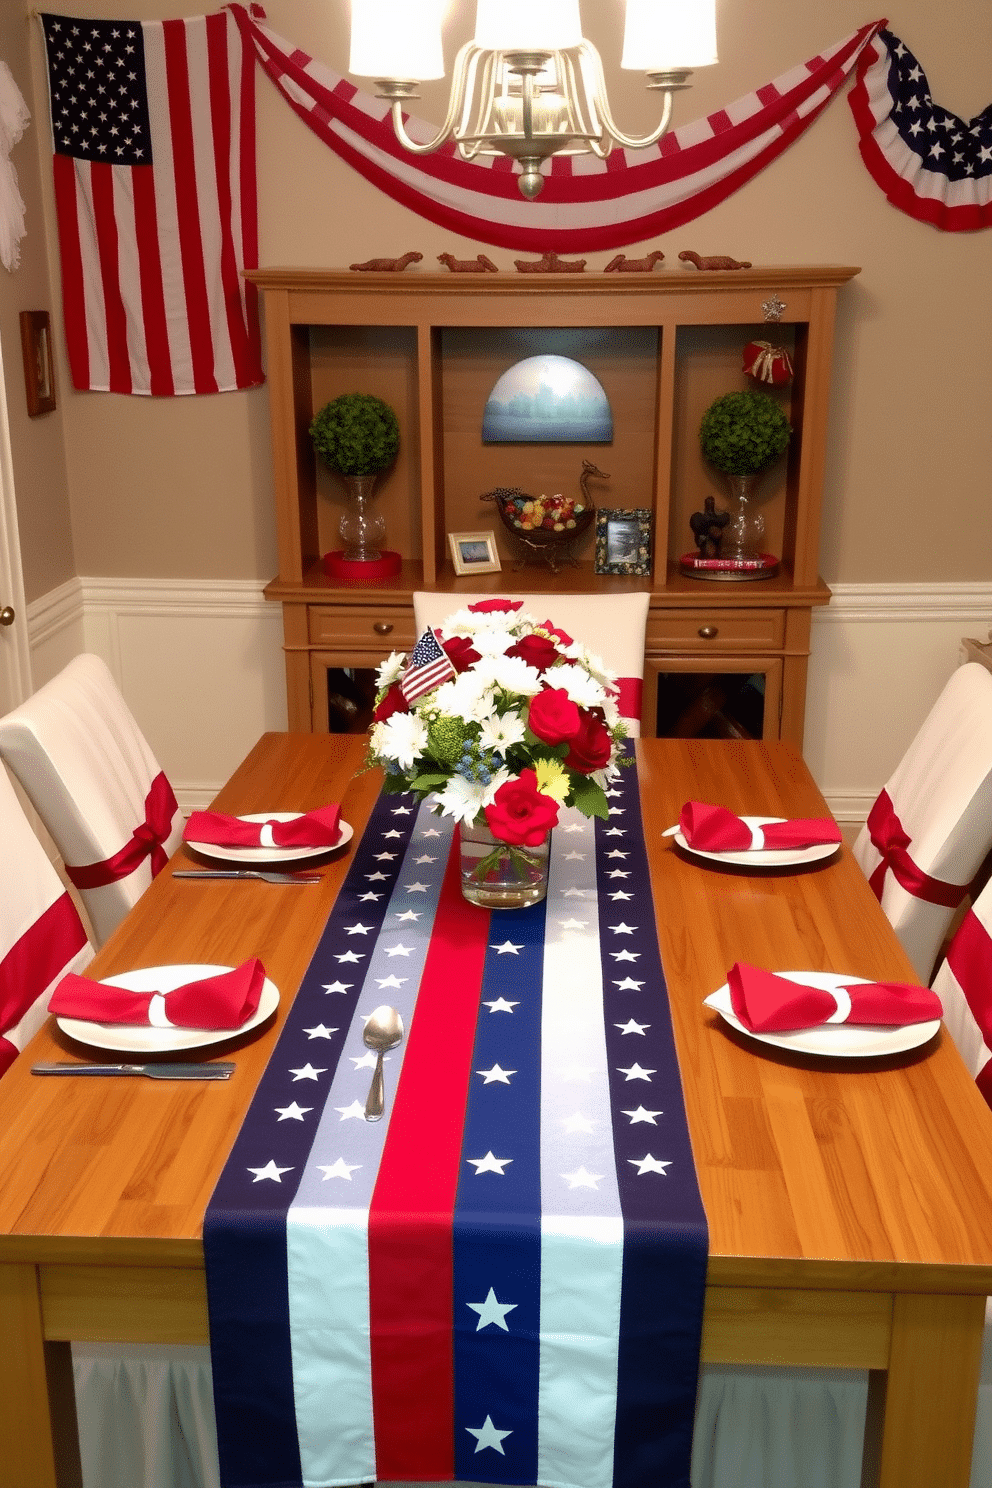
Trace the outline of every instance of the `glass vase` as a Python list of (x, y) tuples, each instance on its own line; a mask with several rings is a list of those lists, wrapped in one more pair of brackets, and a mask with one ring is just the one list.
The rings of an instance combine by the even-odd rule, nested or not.
[(373, 562), (382, 558), (381, 549), (385, 540), (385, 523), (381, 513), (371, 510), (377, 478), (376, 474), (358, 476), (341, 476), (349, 506), (341, 518), (339, 530), (343, 548), (343, 559), (353, 562)]
[(743, 563), (753, 563), (760, 560), (765, 531), (764, 515), (755, 507), (759, 478), (758, 473), (739, 476), (725, 476), (729, 498), (730, 521), (723, 529), (719, 552), (720, 559)]
[(472, 903), (490, 909), (517, 909), (538, 903), (547, 896), (550, 832), (538, 846), (516, 846), (497, 840), (482, 818), (481, 822), (460, 826), (460, 862), (462, 895)]

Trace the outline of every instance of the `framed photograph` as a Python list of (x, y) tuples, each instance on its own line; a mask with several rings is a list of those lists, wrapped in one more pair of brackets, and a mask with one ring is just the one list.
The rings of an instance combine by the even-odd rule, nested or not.
[(494, 531), (448, 533), (448, 537), (454, 568), (457, 575), (500, 572), (501, 564), (496, 548)]
[(20, 315), (20, 322), (27, 408), (28, 415), (32, 417), (55, 410), (56, 406), (49, 311), (22, 311)]
[(651, 511), (645, 508), (632, 509), (600, 509), (597, 513), (597, 530), (594, 567), (597, 574), (617, 574), (650, 576), (651, 570)]

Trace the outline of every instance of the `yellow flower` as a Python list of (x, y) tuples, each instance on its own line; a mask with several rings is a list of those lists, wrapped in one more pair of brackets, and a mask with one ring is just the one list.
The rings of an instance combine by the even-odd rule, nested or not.
[(538, 791), (562, 805), (568, 796), (570, 785), (569, 779), (560, 761), (551, 759), (537, 759), (534, 765)]

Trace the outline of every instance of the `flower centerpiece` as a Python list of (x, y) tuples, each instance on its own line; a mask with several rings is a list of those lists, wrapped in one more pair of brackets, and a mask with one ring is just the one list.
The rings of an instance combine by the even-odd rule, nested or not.
[(367, 764), (384, 767), (386, 792), (412, 792), (421, 799), (432, 798), (439, 814), (451, 816), (460, 824), (463, 894), (473, 902), (492, 907), (515, 907), (540, 901), (547, 891), (548, 836), (563, 806), (575, 807), (587, 817), (608, 817), (606, 789), (620, 768), (620, 747), (628, 731), (618, 711), (614, 678), (599, 658), (549, 620), (539, 621), (522, 610), (522, 602), (494, 598), (455, 612), (437, 630), (425, 632), (409, 657), (395, 652), (379, 667), (377, 700), (370, 736)]

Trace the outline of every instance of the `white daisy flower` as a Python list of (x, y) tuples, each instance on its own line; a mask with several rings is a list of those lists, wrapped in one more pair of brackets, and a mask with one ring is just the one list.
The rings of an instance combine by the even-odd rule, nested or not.
[(452, 817), (457, 821), (471, 824), (485, 807), (491, 804), (499, 787), (511, 776), (505, 768), (495, 773), (487, 786), (458, 775), (451, 776), (442, 790), (434, 794), (430, 799), (440, 805), (444, 814)]
[(566, 665), (554, 668), (553, 679), (554, 686), (563, 690), (570, 699), (580, 707), (590, 708), (602, 706), (607, 701), (607, 694), (603, 685), (579, 665)]
[(524, 741), (526, 730), (521, 715), (515, 711), (510, 711), (504, 715), (491, 717), (481, 722), (479, 743), (483, 750), (492, 750), (504, 754), (511, 746)]
[(542, 690), (543, 683), (541, 675), (536, 668), (532, 667), (519, 657), (496, 656), (484, 659), (477, 669), (491, 679), (494, 685), (506, 691), (525, 697), (532, 697)]
[(394, 651), (381, 663), (376, 674), (377, 686), (380, 690), (391, 685), (399, 679), (405, 669), (406, 661), (406, 654)]
[(373, 748), (383, 759), (395, 761), (403, 771), (410, 771), (426, 746), (428, 735), (427, 725), (416, 713), (395, 713), (387, 720), (374, 726), (372, 738)]

